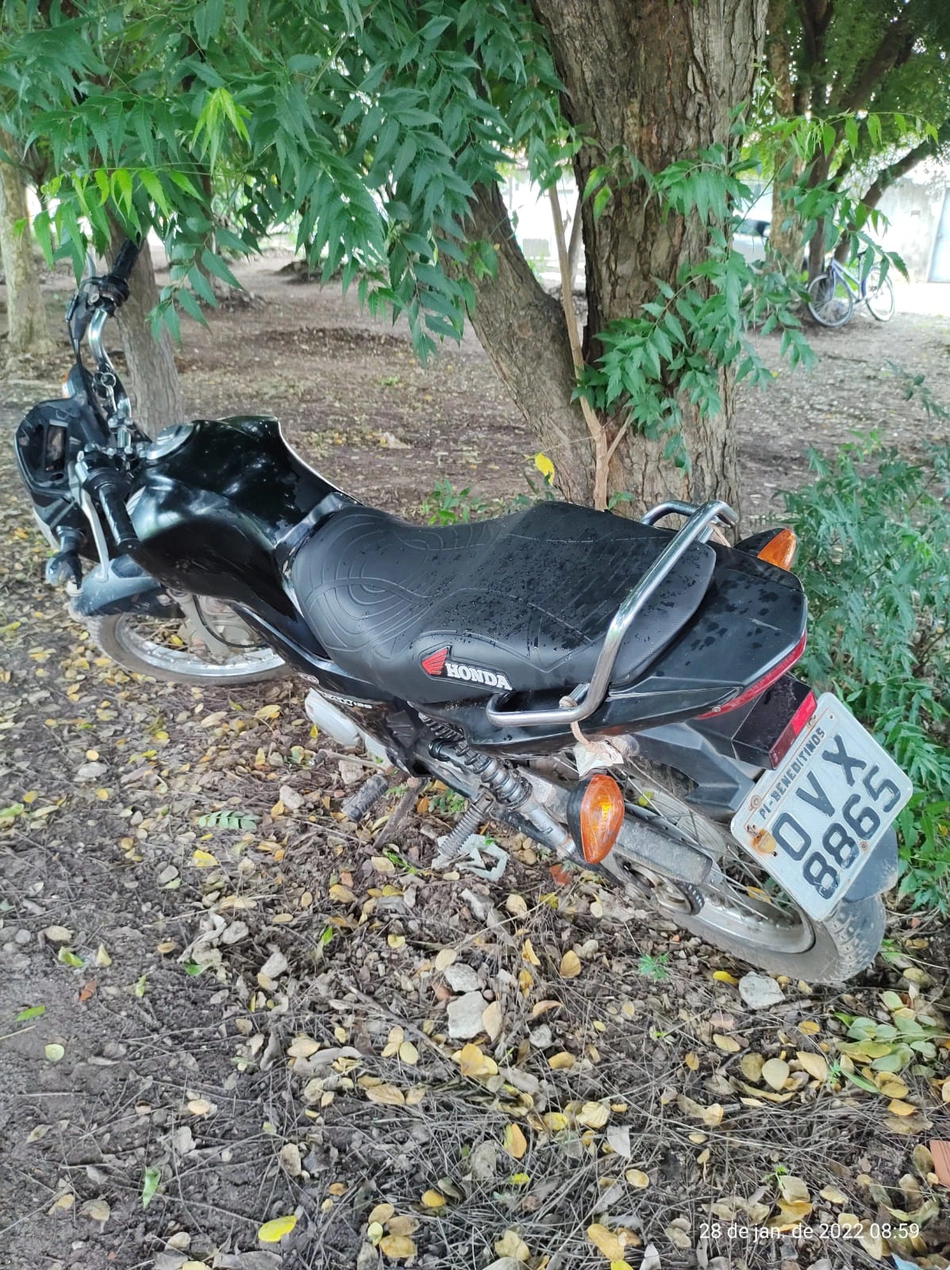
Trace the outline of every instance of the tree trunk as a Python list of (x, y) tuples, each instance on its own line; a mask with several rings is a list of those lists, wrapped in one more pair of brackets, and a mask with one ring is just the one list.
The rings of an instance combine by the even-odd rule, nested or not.
[[(168, 330), (163, 328), (158, 339), (154, 336), (148, 316), (160, 299), (149, 248), (146, 242), (133, 270), (130, 280), (130, 296), (118, 312), (117, 321), (121, 333), (128, 371), (127, 387), (132, 399), (133, 418), (140, 428), (153, 438), (164, 426), (183, 420), (185, 410), (183, 397)], [(112, 237), (112, 256), (113, 260), (125, 235), (114, 225)]]
[[(755, 70), (764, 46), (766, 0), (600, 0), (592, 22), (590, 5), (582, 0), (533, 0), (534, 13), (547, 30), (565, 93), (561, 107), (580, 135), (596, 138), (596, 144), (581, 148), (574, 163), (577, 188), (584, 189), (591, 172), (615, 148), (634, 156), (655, 172), (711, 143), (730, 144), (731, 110), (751, 95)], [(675, 285), (680, 266), (703, 258), (710, 240), (699, 220), (668, 215), (639, 181), (617, 187), (598, 219), (589, 200), (582, 209), (587, 278), (588, 322), (585, 354), (589, 361), (600, 355), (597, 333), (614, 320), (639, 314), (643, 303), (656, 298), (655, 278)], [(734, 502), (738, 496), (737, 452), (730, 411), (730, 376), (720, 377), (725, 410), (717, 417), (701, 417), (687, 397), (681, 395), (682, 431), (692, 467), (689, 473), (672, 467), (662, 457), (663, 445), (628, 429), (616, 450), (609, 478), (610, 492), (631, 492), (634, 510), (671, 496), (696, 501), (718, 496)]]
[[(38, 357), (47, 356), (53, 348), (40, 286), (39, 274), (33, 254), (26, 191), (19, 169), (0, 161), (0, 248), (5, 276), (8, 325), (7, 352), (12, 356), (31, 354)], [(0, 146), (10, 154), (13, 141), (5, 134), (0, 132)], [(26, 222), (19, 233), (15, 227), (18, 221)]]
[(562, 306), (540, 286), (519, 247), (498, 185), (478, 187), (470, 211), (471, 238), (493, 243), (498, 263), (495, 277), (474, 274), (471, 279), (477, 297), (471, 322), (505, 386), (535, 432), (540, 449), (554, 463), (558, 488), (568, 501), (591, 503), (593, 491), (593, 446), (580, 409), (571, 399), (576, 382)]
[[(796, 158), (791, 147), (786, 147), (775, 156), (775, 177), (773, 181), (771, 222), (769, 236), (770, 247), (790, 265), (796, 267), (801, 263), (803, 244), (801, 220), (786, 207), (784, 195), (803, 170), (801, 161)], [(791, 50), (786, 24), (787, 20), (788, 0), (770, 0), (767, 20), (768, 34), (768, 62), (774, 88), (773, 104), (777, 113), (784, 118), (790, 118), (795, 112), (795, 93), (791, 78)]]

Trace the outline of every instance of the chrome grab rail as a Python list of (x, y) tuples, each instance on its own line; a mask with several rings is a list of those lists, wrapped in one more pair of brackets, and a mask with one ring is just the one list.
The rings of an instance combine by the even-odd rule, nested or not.
[(505, 711), (497, 708), (501, 693), (492, 697), (486, 707), (487, 718), (496, 727), (512, 726), (569, 725), (587, 718), (599, 708), (607, 696), (612, 672), (623, 640), (639, 612), (690, 547), (697, 541), (706, 541), (718, 519), (731, 527), (738, 523), (737, 513), (724, 501), (715, 500), (698, 507), (678, 502), (669, 502), (657, 505), (644, 516), (641, 523), (649, 525), (673, 512), (689, 516), (688, 520), (625, 598), (611, 620), (590, 683), (576, 686), (556, 709)]

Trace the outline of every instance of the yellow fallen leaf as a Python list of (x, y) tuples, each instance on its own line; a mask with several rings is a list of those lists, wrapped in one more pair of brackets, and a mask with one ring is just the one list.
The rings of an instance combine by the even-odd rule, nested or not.
[(525, 916), (529, 910), (526, 902), (520, 894), (510, 894), (505, 901), (505, 907), (508, 912), (514, 916)]
[(505, 1232), (503, 1236), (494, 1243), (494, 1249), (499, 1257), (510, 1257), (517, 1261), (527, 1261), (530, 1256), (529, 1248), (516, 1231), (510, 1229)]
[(584, 1103), (576, 1114), (575, 1118), (578, 1123), (588, 1128), (597, 1129), (603, 1128), (607, 1123), (610, 1115), (609, 1108), (600, 1102), (591, 1101)]
[(194, 850), (192, 857), (192, 861), (195, 866), (201, 868), (211, 867), (217, 865), (216, 857), (211, 853), (199, 848)]
[(413, 1065), (417, 1064), (419, 1056), (418, 1050), (411, 1042), (403, 1041), (398, 1048), (398, 1055), (400, 1060), (409, 1065)]
[(574, 950), (568, 950), (563, 956), (560, 962), (559, 969), (559, 973), (562, 978), (570, 978), (577, 977), (581, 972), (581, 964), (580, 959)]
[(388, 1234), (381, 1239), (378, 1246), (387, 1258), (394, 1260), (410, 1258), (416, 1254), (416, 1245), (408, 1235)]
[(773, 1058), (765, 1062), (761, 1070), (762, 1079), (775, 1091), (781, 1091), (789, 1077), (790, 1071), (788, 1063), (781, 1059)]
[(555, 475), (555, 468), (553, 463), (543, 452), (539, 452), (534, 457), (534, 465), (536, 469), (544, 478), (546, 482), (552, 482)]
[(396, 1235), (411, 1235), (419, 1226), (419, 1220), (410, 1214), (401, 1214), (401, 1215), (390, 1218), (388, 1222), (389, 1233)]
[(625, 1178), (629, 1184), (639, 1189), (646, 1189), (650, 1184), (650, 1180), (648, 1175), (644, 1171), (637, 1169), (630, 1169), (624, 1173)]
[(778, 1177), (778, 1188), (783, 1202), (790, 1203), (810, 1203), (810, 1190), (803, 1178), (793, 1175), (787, 1174)]
[(375, 1206), (368, 1216), (368, 1222), (370, 1225), (375, 1224), (382, 1224), (387, 1222), (394, 1216), (395, 1208), (391, 1203), (384, 1202)]
[(496, 1000), (490, 1003), (484, 1010), (482, 1016), (482, 1025), (492, 1043), (498, 1040), (502, 1030), (503, 1020), (500, 1003)]
[(614, 1262), (624, 1260), (625, 1244), (616, 1234), (600, 1223), (596, 1223), (587, 1228), (587, 1237), (608, 1261)]
[(48, 1062), (55, 1063), (61, 1061), (65, 1055), (65, 1049), (63, 1045), (56, 1043), (51, 1043), (44, 1046), (44, 1053)]
[(367, 1088), (366, 1093), (367, 1099), (372, 1102), (383, 1105), (405, 1105), (405, 1097), (402, 1090), (391, 1084), (383, 1084)]
[(733, 986), (738, 986), (739, 980), (729, 972), (724, 970), (715, 970), (712, 976), (714, 980), (727, 983)]
[(559, 1132), (567, 1129), (570, 1123), (568, 1116), (560, 1112), (550, 1112), (545, 1114), (542, 1118), (544, 1125), (552, 1132)]
[(715, 1045), (721, 1050), (727, 1053), (738, 1053), (742, 1047), (733, 1037), (717, 1033), (713, 1033), (712, 1038)]
[(689, 1070), (694, 1071), (698, 1070), (700, 1063), (698, 1056), (693, 1052), (689, 1052), (685, 1055), (684, 1062)]
[(432, 1189), (428, 1189), (422, 1196), (421, 1201), (423, 1205), (429, 1208), (439, 1208), (445, 1205), (447, 1201), (443, 1195)]
[(804, 1020), (798, 1024), (799, 1030), (807, 1035), (817, 1035), (820, 1031), (820, 1025), (815, 1020)]
[(293, 1041), (288, 1048), (287, 1053), (289, 1057), (305, 1059), (310, 1057), (320, 1049), (319, 1043), (311, 1037), (303, 1036), (298, 1036)]
[(520, 1161), (524, 1156), (527, 1150), (527, 1140), (521, 1128), (517, 1124), (511, 1123), (506, 1126), (503, 1142), (505, 1151), (515, 1159)]
[(540, 966), (540, 961), (535, 952), (531, 940), (526, 940), (522, 948), (522, 958), (531, 965)]
[(187, 1102), (186, 1107), (190, 1114), (197, 1116), (206, 1116), (216, 1109), (213, 1103), (206, 1099), (200, 1098), (193, 1098)]
[(888, 1111), (897, 1116), (907, 1116), (915, 1114), (918, 1110), (915, 1106), (901, 1099), (894, 1098), (889, 1102)]
[(822, 1055), (798, 1050), (797, 1057), (799, 1062), (805, 1071), (815, 1079), (822, 1083), (828, 1078), (828, 1066), (827, 1061)]
[(468, 1042), (455, 1056), (462, 1074), (471, 1078), (493, 1074), (497, 1071), (497, 1066), (491, 1058), (485, 1055), (479, 1046), (473, 1042)]
[(563, 1003), (559, 1001), (551, 999), (546, 999), (536, 1003), (532, 1009), (532, 1018), (537, 1018), (542, 1014), (552, 1009), (561, 1008)]
[(355, 903), (356, 897), (351, 889), (338, 883), (336, 883), (329, 888), (328, 895), (330, 899), (340, 903)]
[(561, 1051), (552, 1056), (548, 1060), (548, 1065), (553, 1070), (567, 1070), (573, 1068), (576, 1062), (575, 1056), (569, 1052)]
[(255, 712), (254, 717), (259, 720), (264, 721), (270, 721), (275, 720), (280, 717), (281, 711), (279, 706), (275, 704), (271, 704), (260, 708)]
[(443, 948), (437, 955), (434, 962), (435, 970), (442, 972), (455, 962), (458, 955), (456, 950), (451, 948)]
[(258, 1237), (261, 1242), (270, 1243), (277, 1243), (294, 1229), (297, 1223), (297, 1217), (293, 1213), (266, 1222), (259, 1228)]
[(112, 959), (104, 944), (100, 943), (98, 946), (95, 960), (97, 965), (101, 967), (109, 967), (112, 963)]
[(841, 1205), (847, 1202), (847, 1198), (839, 1189), (832, 1185), (827, 1185), (819, 1193), (820, 1197), (832, 1204)]
[(406, 943), (406, 940), (404, 936), (400, 934), (389, 934), (387, 937), (387, 943), (390, 948), (395, 949), (399, 949), (404, 947)]

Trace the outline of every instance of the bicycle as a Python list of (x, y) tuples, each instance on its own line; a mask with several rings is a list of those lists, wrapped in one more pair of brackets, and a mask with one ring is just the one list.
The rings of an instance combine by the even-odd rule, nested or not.
[(876, 321), (887, 322), (893, 315), (896, 308), (894, 289), (889, 275), (884, 277), (880, 263), (873, 265), (866, 276), (851, 271), (832, 257), (828, 268), (808, 284), (808, 310), (816, 322), (825, 327), (841, 327), (850, 320), (856, 304), (864, 303)]

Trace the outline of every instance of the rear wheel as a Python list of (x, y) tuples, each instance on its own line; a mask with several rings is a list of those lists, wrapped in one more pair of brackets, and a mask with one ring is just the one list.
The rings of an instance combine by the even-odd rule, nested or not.
[(839, 327), (847, 323), (852, 314), (854, 302), (850, 291), (845, 283), (834, 273), (824, 272), (812, 280), (808, 286), (808, 308), (811, 315), (820, 325), (831, 328)]
[(641, 894), (646, 890), (656, 907), (678, 925), (737, 958), (765, 970), (814, 983), (838, 983), (864, 970), (876, 956), (884, 933), (885, 911), (879, 895), (842, 905), (823, 922), (811, 920), (795, 902), (733, 839), (728, 827), (691, 808), (682, 796), (689, 784), (677, 773), (663, 767), (656, 772), (628, 771), (628, 812), (682, 842), (701, 848), (715, 860), (709, 876), (700, 887), (682, 887), (623, 857), (618, 846), (603, 863), (621, 884)]
[(880, 265), (875, 265), (870, 271), (865, 284), (865, 297), (868, 310), (877, 321), (886, 322), (893, 316), (896, 308), (895, 294), (891, 280), (889, 276), (882, 278), (882, 271)]
[[(246, 684), (284, 676), (290, 671), (279, 655), (266, 645), (228, 606), (205, 597), (190, 597), (199, 626), (177, 608), (170, 608), (168, 615), (158, 617), (135, 613), (124, 613), (85, 619), (90, 635), (106, 655), (127, 670), (169, 682), (208, 686)], [(215, 642), (212, 649), (201, 628), (205, 629)]]

